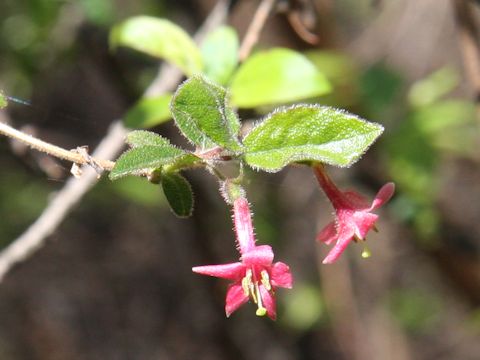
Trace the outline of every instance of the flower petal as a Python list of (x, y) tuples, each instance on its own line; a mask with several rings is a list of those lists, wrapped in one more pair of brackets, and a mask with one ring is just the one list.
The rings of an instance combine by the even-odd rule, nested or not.
[(339, 230), (338, 238), (337, 242), (334, 246), (330, 251), (327, 256), (323, 261), (323, 264), (330, 264), (336, 261), (346, 248), (352, 239), (354, 235), (354, 229), (350, 226), (342, 226)]
[(366, 212), (361, 212), (354, 215), (354, 224), (356, 225), (355, 234), (358, 238), (363, 240), (366, 236), (369, 231), (373, 228), (378, 218), (378, 215), (372, 213)]
[(386, 184), (380, 189), (375, 197), (369, 210), (373, 210), (378, 208), (384, 204), (393, 196), (395, 189), (395, 184), (392, 182), (390, 182)]
[(276, 305), (274, 296), (262, 285), (260, 285), (259, 288), (262, 301), (263, 305), (266, 309), (267, 311), (267, 315), (273, 320), (277, 319), (276, 318)]
[(249, 297), (245, 294), (243, 289), (240, 284), (235, 283), (235, 284), (230, 285), (227, 291), (226, 298), (226, 303), (225, 308), (226, 316), (228, 317), (242, 305), (248, 301)]
[(350, 190), (342, 192), (344, 198), (347, 202), (350, 207), (354, 209), (360, 210), (369, 208), (369, 201), (364, 196), (353, 190)]
[(269, 266), (272, 264), (274, 256), (271, 246), (267, 245), (263, 245), (259, 246), (256, 246), (252, 249), (245, 253), (243, 253), (241, 259), (244, 264), (249, 265), (258, 265)]
[(282, 262), (277, 262), (272, 265), (271, 271), (271, 283), (273, 287), (281, 287), (291, 289), (293, 281), (292, 275), (290, 271), (289, 266)]
[(338, 238), (336, 226), (336, 223), (333, 221), (324, 227), (324, 228), (317, 236), (317, 241), (323, 242), (327, 244), (328, 245)]
[(215, 265), (210, 265), (193, 267), (192, 271), (196, 273), (232, 280), (238, 280), (245, 276), (246, 269), (244, 264), (240, 262), (235, 263)]

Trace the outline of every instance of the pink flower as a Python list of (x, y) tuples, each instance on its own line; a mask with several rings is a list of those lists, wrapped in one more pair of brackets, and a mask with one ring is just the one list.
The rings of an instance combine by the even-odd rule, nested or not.
[(225, 310), (228, 317), (251, 298), (258, 307), (256, 314), (260, 316), (268, 315), (274, 321), (276, 317), (275, 291), (276, 287), (292, 288), (292, 277), (288, 266), (282, 262), (273, 263), (274, 254), (271, 247), (267, 245), (256, 246), (249, 205), (246, 199), (241, 196), (234, 201), (234, 221), (237, 240), (241, 257), (239, 262), (217, 265), (212, 265), (193, 267), (192, 270), (197, 273), (232, 280), (227, 292)]
[(379, 191), (370, 205), (366, 198), (354, 191), (340, 191), (328, 176), (325, 171), (323, 165), (319, 164), (314, 167), (314, 172), (320, 185), (333, 205), (336, 215), (336, 220), (328, 224), (317, 236), (317, 240), (325, 243), (329, 245), (335, 242), (335, 244), (323, 262), (325, 264), (333, 263), (343, 252), (351, 241), (365, 240), (366, 235), (371, 229), (375, 230), (375, 223), (379, 216), (371, 212), (384, 204), (392, 197), (395, 187), (393, 183), (386, 183)]

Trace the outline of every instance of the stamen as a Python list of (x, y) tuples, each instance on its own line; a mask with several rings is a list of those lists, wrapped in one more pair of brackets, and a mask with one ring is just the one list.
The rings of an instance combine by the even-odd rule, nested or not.
[(247, 277), (244, 277), (242, 280), (241, 284), (242, 286), (243, 291), (245, 296), (249, 296), (249, 286)]
[(252, 297), (255, 303), (256, 303), (255, 295), (253, 291), (253, 289), (254, 289), (252, 280), (253, 274), (251, 269), (248, 269), (246, 273), (246, 275), (242, 280), (242, 288), (244, 292), (245, 296), (253, 295), (252, 296)]
[(261, 273), (261, 281), (264, 286), (267, 290), (267, 291), (271, 291), (271, 285), (268, 273), (266, 270), (262, 270)]
[[(250, 294), (255, 304), (259, 303), (258, 302), (258, 298), (255, 293), (255, 287), (253, 283), (251, 282), (249, 285)], [(257, 284), (256, 282), (255, 285)]]
[(257, 296), (258, 301), (257, 306), (258, 304), (258, 308), (256, 311), (256, 315), (259, 316), (265, 316), (267, 312), (266, 308), (264, 307), (263, 306), (260, 292), (259, 288), (258, 283), (255, 283), (255, 288)]

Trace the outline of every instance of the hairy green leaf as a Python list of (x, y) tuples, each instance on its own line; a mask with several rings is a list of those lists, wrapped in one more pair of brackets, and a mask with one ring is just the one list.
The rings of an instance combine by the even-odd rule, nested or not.
[(126, 142), (132, 147), (140, 147), (149, 145), (153, 146), (166, 147), (173, 147), (169, 140), (153, 132), (142, 130), (135, 130), (137, 131), (132, 131), (128, 134), (126, 138)]
[(175, 159), (175, 161), (170, 164), (164, 166), (163, 168), (168, 170), (169, 171), (177, 171), (182, 169), (195, 167), (197, 165), (202, 162), (202, 159), (191, 153), (185, 153), (185, 154)]
[(160, 146), (154, 145), (147, 145), (139, 147), (135, 147), (123, 153), (117, 161), (109, 176), (112, 180), (129, 175), (139, 175), (148, 170), (159, 168), (164, 165), (170, 164), (185, 154), (183, 150), (177, 148), (171, 145)]
[(184, 177), (177, 173), (163, 173), (161, 182), (164, 193), (174, 214), (180, 217), (188, 217), (192, 215), (194, 201), (193, 198), (193, 193), (190, 184)]
[(326, 77), (303, 55), (290, 49), (278, 48), (271, 50), (258, 52), (245, 61), (234, 75), (231, 84), (232, 104), (244, 108), (249, 108), (258, 106), (292, 102), (325, 94), (332, 89)]
[(233, 72), (238, 64), (238, 55), (239, 41), (236, 31), (232, 27), (226, 26), (222, 26), (209, 34), (206, 38), (201, 47), (204, 65), (204, 74), (211, 80), (223, 85), (227, 84)]
[(112, 47), (123, 46), (129, 47), (148, 54), (152, 56), (165, 59), (177, 66), (188, 75), (202, 71), (202, 62), (201, 55), (199, 50), (189, 35), (181, 28), (175, 24), (167, 20), (148, 16), (138, 16), (129, 19), (114, 27), (110, 34), (110, 43)]
[(201, 76), (194, 76), (183, 83), (178, 89), (174, 95), (171, 105), (171, 112), (177, 125), (186, 138), (196, 145), (202, 148), (208, 148), (220, 146), (233, 151), (240, 151), (242, 147), (238, 139), (237, 135), (239, 131), (240, 125), (237, 115), (233, 109), (228, 106), (227, 97), (227, 93), (224, 88), (212, 83)]
[(169, 105), (173, 94), (165, 94), (159, 96), (142, 98), (127, 112), (124, 118), (124, 122), (127, 127), (134, 128), (147, 128), (156, 126), (169, 120), (171, 117)]
[(383, 127), (378, 124), (368, 122), (344, 111), (333, 108), (313, 105), (300, 105), (278, 110), (268, 115), (264, 121), (259, 124), (244, 138), (245, 154), (245, 160), (250, 166), (267, 171), (275, 172), (292, 162), (314, 160), (341, 167), (349, 166), (361, 156), (383, 131)]

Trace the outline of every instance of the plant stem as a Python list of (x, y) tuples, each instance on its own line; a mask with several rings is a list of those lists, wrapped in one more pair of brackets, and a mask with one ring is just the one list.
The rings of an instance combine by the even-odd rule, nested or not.
[(85, 155), (76, 150), (67, 150), (55, 145), (51, 144), (27, 134), (20, 131), (4, 123), (0, 122), (0, 133), (25, 144), (36, 150), (43, 152), (55, 157), (75, 163), (79, 165), (90, 164), (94, 164), (105, 170), (111, 170), (115, 163), (111, 161), (107, 160), (95, 159)]

